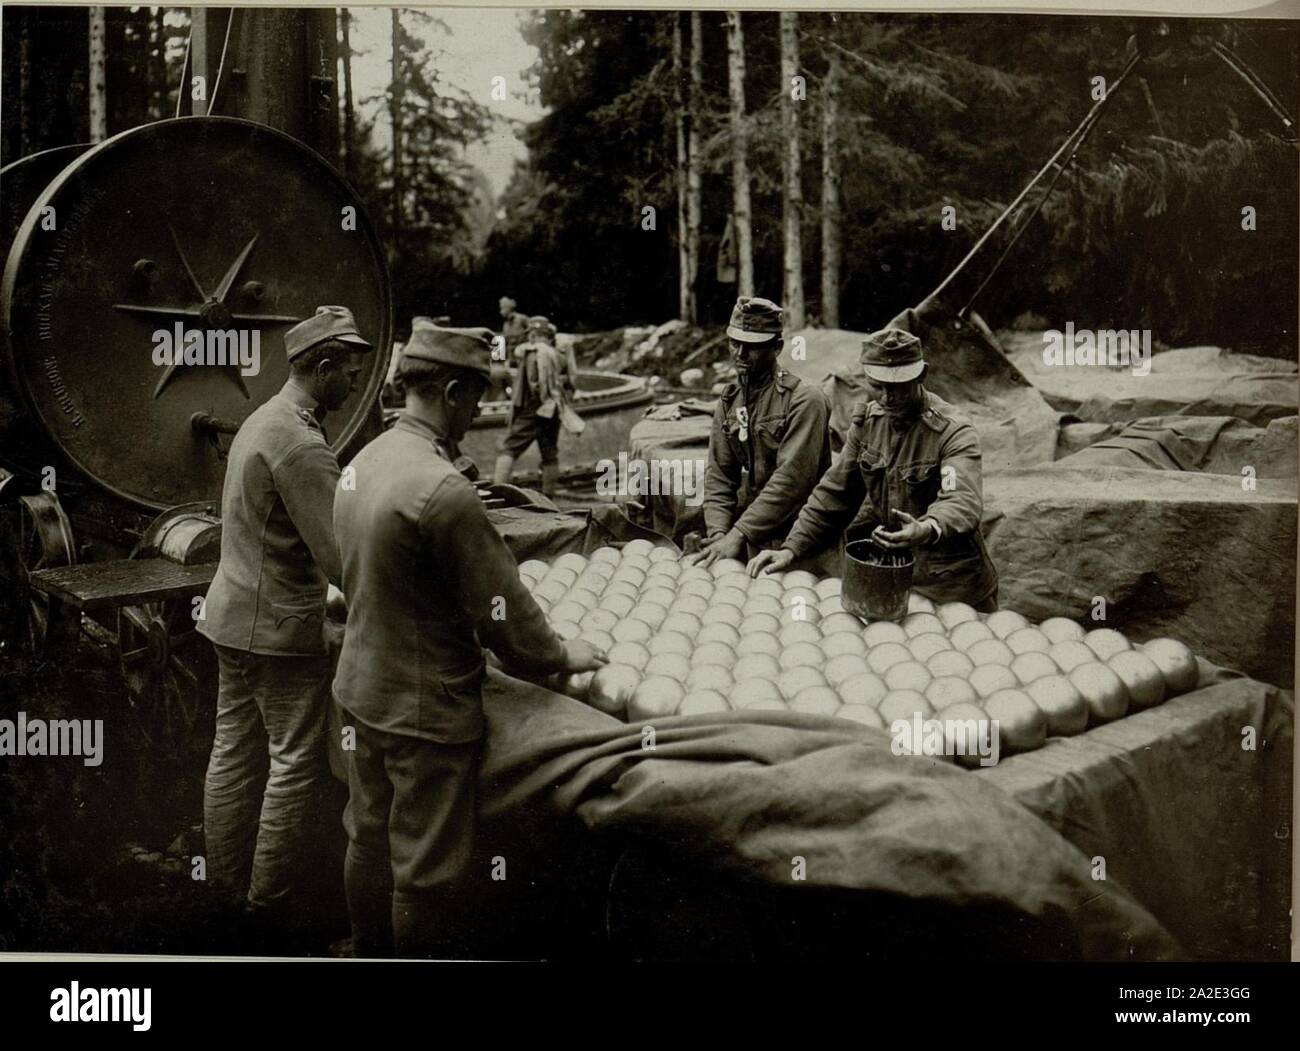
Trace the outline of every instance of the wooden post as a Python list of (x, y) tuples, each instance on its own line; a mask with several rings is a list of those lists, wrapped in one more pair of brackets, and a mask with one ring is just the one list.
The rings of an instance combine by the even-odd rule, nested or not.
[(840, 218), (840, 180), (839, 143), (837, 131), (839, 82), (841, 73), (841, 59), (838, 53), (832, 51), (823, 88), (822, 131), (822, 213), (821, 217), (822, 241), (822, 324), (829, 328), (838, 328), (840, 323), (839, 304), (841, 257)]
[(733, 213), (738, 275), (737, 295), (750, 296), (754, 295), (752, 229), (748, 156), (748, 132), (745, 110), (745, 61), (742, 17), (740, 11), (727, 12), (727, 24), (730, 118), (732, 151)]
[(18, 98), (19, 114), (19, 157), (24, 157), (33, 151), (34, 138), (32, 124), (33, 100), (32, 96), (31, 55), (32, 49), (28, 15), (30, 11), (23, 11), (20, 19), (19, 56), (18, 60), (19, 76)]
[(148, 62), (147, 66), (149, 83), (148, 114), (150, 120), (158, 120), (170, 115), (168, 104), (168, 84), (166, 54), (166, 29), (165, 22), (166, 8), (158, 7), (152, 10), (149, 26)]
[(781, 12), (780, 19), (783, 136), (785, 141), (783, 173), (784, 201), (784, 308), (788, 330), (802, 329), (806, 324), (802, 277), (802, 200), (799, 104), (793, 96), (792, 82), (798, 71), (797, 13)]

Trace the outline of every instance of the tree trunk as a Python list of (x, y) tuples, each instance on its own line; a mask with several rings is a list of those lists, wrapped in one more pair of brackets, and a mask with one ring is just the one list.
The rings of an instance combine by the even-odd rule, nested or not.
[(782, 83), (782, 124), (785, 143), (783, 173), (784, 197), (784, 306), (787, 329), (796, 330), (806, 327), (802, 277), (802, 200), (799, 115), (797, 107), (801, 104), (793, 98), (792, 82), (798, 71), (797, 13), (783, 11), (780, 15), (780, 40)]
[(841, 254), (840, 223), (840, 184), (839, 145), (837, 133), (839, 82), (841, 73), (841, 59), (838, 53), (832, 52), (829, 57), (829, 64), (823, 89), (822, 152), (822, 213), (821, 217), (822, 241), (822, 325), (831, 328), (840, 327), (839, 305)]
[(89, 7), (88, 12), (89, 24), (88, 83), (89, 131), (90, 141), (95, 143), (103, 141), (107, 136), (106, 50), (106, 9), (102, 7)]
[(673, 73), (675, 113), (677, 218), (679, 289), (679, 319), (690, 322), (691, 318), (691, 278), (688, 209), (689, 184), (688, 171), (690, 164), (687, 142), (687, 105), (684, 87), (682, 16), (681, 12), (673, 12)]
[(354, 181), (355, 116), (352, 75), (352, 53), (350, 43), (350, 13), (347, 8), (343, 8), (340, 15), (342, 39), (341, 44), (342, 75), (344, 91), (343, 112), (342, 160), (344, 176), (350, 182)]
[(401, 28), (398, 8), (393, 8), (391, 12), (392, 55), (391, 60), (390, 113), (392, 136), (392, 235), (395, 241), (399, 238), (403, 221), (402, 140), (402, 99), (403, 89), (401, 69)]
[(702, 111), (702, 14), (696, 11), (691, 13), (690, 93), (688, 106), (687, 167), (687, 245), (689, 309), (685, 319), (692, 325), (698, 324), (698, 282), (701, 202), (702, 192), (699, 127)]
[(19, 75), (18, 98), (19, 110), (19, 142), (18, 157), (24, 157), (33, 151), (32, 116), (32, 92), (33, 88), (31, 72), (32, 66), (31, 60), (32, 44), (28, 19), (24, 17), (20, 20), (19, 55), (18, 61)]
[(166, 8), (161, 7), (152, 9), (149, 29), (148, 62), (149, 91), (148, 114), (150, 120), (160, 120), (169, 115), (166, 52), (167, 39), (165, 21)]
[(738, 11), (727, 12), (730, 125), (732, 144), (733, 213), (738, 275), (737, 293), (741, 296), (754, 295), (750, 183), (748, 164), (748, 131), (745, 110), (745, 61), (742, 16)]

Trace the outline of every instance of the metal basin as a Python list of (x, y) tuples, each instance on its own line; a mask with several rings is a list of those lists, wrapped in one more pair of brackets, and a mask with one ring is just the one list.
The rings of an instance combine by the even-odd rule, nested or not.
[[(619, 450), (628, 450), (630, 429), (644, 414), (653, 397), (645, 378), (596, 370), (580, 370), (574, 408), (587, 424), (584, 434), (576, 435), (560, 432), (560, 462), (566, 465), (593, 462), (605, 457), (616, 458)], [(505, 433), (510, 411), (510, 399), (501, 391), (502, 396), (482, 403), (482, 413), (461, 443), (462, 452), (472, 457), (482, 470), (490, 471)], [(534, 469), (541, 463), (535, 445), (515, 465), (516, 471)]]

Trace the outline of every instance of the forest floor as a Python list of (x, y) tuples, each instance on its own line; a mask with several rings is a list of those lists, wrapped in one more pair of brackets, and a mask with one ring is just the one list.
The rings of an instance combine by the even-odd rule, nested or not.
[[(202, 856), (202, 798), (208, 736), (185, 757), (163, 756), (150, 748), (131, 720), (125, 687), (105, 650), (85, 637), (72, 657), (55, 662), (0, 657), (0, 717), (13, 720), (19, 710), (41, 719), (103, 719), (102, 763), (88, 767), (76, 756), (9, 756), (0, 761), (0, 951), (181, 953), (227, 954), (250, 951), (250, 940), (228, 908), (218, 901), (205, 882), (192, 878), (192, 858)], [(319, 879), (306, 898), (320, 907), (306, 925), (312, 929), (306, 950), (327, 953), (330, 943), (347, 935), (346, 908), (336, 881)], [(334, 836), (317, 829), (312, 848), (315, 863), (331, 859), (330, 871), (342, 873), (342, 825)], [(324, 810), (340, 814), (347, 790), (332, 782)], [(319, 863), (306, 871), (324, 872)]]
[[(206, 881), (194, 878), (194, 859), (203, 857), (203, 785), (212, 729), (198, 731), (186, 756), (164, 756), (147, 744), (130, 715), (127, 691), (108, 650), (85, 635), (74, 653), (57, 662), (0, 656), (0, 719), (15, 720), (19, 711), (34, 719), (103, 719), (101, 764), (87, 767), (80, 756), (6, 756), (0, 759), (0, 952), (115, 953), (196, 956), (349, 956), (350, 932), (343, 882), (346, 837), (342, 821), (348, 786), (327, 776), (320, 792), (294, 900), (295, 931), (271, 933), (254, 929), (239, 909), (221, 901)], [(605, 951), (603, 891), (612, 862), (598, 848), (583, 846), (573, 855), (589, 862), (543, 886), (512, 886), (493, 896), (493, 909), (466, 909), (455, 958), (512, 959), (592, 959)]]

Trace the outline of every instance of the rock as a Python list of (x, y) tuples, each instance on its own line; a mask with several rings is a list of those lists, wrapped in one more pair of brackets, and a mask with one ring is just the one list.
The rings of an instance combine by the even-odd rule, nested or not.
[(700, 368), (691, 368), (683, 371), (679, 377), (679, 381), (682, 386), (691, 387), (697, 386), (702, 384), (704, 377), (704, 370)]
[(1112, 467), (1083, 469), (1054, 465), (986, 476), (984, 483), (984, 538), (1000, 576), (999, 606), (1019, 611), (1035, 622), (1055, 615), (1085, 622), (1096, 595), (1107, 598), (1107, 624), (1139, 641), (1162, 636), (1174, 637), (1213, 662), (1245, 672), (1256, 679), (1289, 687), (1294, 679), (1295, 597), (1260, 576), (1268, 566), (1294, 571), (1296, 544), (1296, 479), (1259, 478), (1255, 490), (1243, 491), (1239, 476)]

